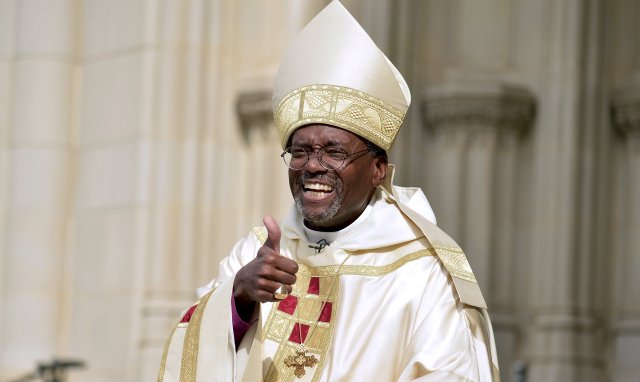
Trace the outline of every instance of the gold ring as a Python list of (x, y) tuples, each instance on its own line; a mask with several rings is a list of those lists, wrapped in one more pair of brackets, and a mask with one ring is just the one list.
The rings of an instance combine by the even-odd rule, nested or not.
[(276, 300), (283, 300), (288, 297), (288, 294), (286, 288), (282, 283), (281, 286), (275, 291), (273, 295)]

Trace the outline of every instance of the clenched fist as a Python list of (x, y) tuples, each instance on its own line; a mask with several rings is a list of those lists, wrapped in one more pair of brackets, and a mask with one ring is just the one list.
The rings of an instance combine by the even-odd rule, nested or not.
[(263, 222), (267, 230), (268, 237), (263, 246), (258, 250), (256, 258), (239, 270), (234, 280), (233, 291), (237, 310), (240, 317), (248, 321), (254, 309), (256, 302), (263, 302), (276, 301), (274, 294), (282, 284), (290, 294), (293, 285), (296, 281), (296, 274), (298, 270), (298, 265), (295, 261), (279, 255), (281, 231), (275, 219), (270, 216), (265, 216)]

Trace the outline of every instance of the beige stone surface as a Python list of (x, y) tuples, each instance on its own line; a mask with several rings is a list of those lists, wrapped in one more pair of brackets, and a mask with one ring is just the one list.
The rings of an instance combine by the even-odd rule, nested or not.
[(120, 0), (94, 0), (83, 2), (81, 18), (88, 21), (84, 25), (84, 32), (81, 37), (83, 49), (82, 54), (92, 60), (96, 60), (138, 50), (154, 42), (153, 37), (149, 32), (150, 28), (155, 26), (155, 21), (157, 17), (157, 9), (153, 1), (143, 0), (134, 1)]
[(76, 50), (76, 37), (74, 27), (79, 9), (73, 0), (52, 0), (44, 2), (37, 0), (15, 1), (15, 22), (16, 54), (39, 55), (47, 55), (59, 58), (69, 59)]
[(93, 62), (84, 66), (82, 84), (81, 122), (82, 126), (79, 133), (79, 140), (81, 144), (108, 144), (120, 143), (140, 137), (143, 131), (143, 118), (142, 113), (144, 109), (143, 86), (145, 82), (144, 65), (145, 55), (150, 53), (135, 53)]
[(125, 143), (108, 147), (83, 150), (79, 151), (77, 155), (78, 162), (77, 171), (77, 195), (75, 199), (77, 208), (82, 210), (89, 209), (101, 209), (114, 207), (131, 208), (139, 201), (137, 191), (139, 164), (139, 147), (134, 143)]
[(13, 28), (15, 20), (14, 11), (15, 9), (14, 0), (0, 0), (0, 59), (3, 60), (9, 57), (12, 53), (14, 42), (13, 40), (14, 32)]
[(10, 140), (12, 145), (38, 146), (52, 148), (64, 148), (68, 146), (71, 117), (71, 102), (73, 66), (67, 63), (24, 60), (13, 63), (13, 88), (11, 116), (13, 128), (10, 134)]
[(7, 207), (9, 211), (46, 211), (63, 212), (67, 203), (69, 185), (66, 181), (68, 174), (67, 163), (70, 159), (68, 153), (62, 150), (50, 149), (14, 149), (7, 152), (10, 156), (9, 173), (11, 181), (8, 185), (8, 192), (7, 196), (12, 201)]
[(136, 212), (120, 208), (115, 208), (80, 215), (76, 220), (76, 237), (74, 251), (83, 255), (75, 257), (73, 265), (73, 282), (77, 291), (74, 295), (80, 297), (96, 297), (107, 293), (112, 294), (131, 295), (135, 284), (134, 280), (137, 276), (135, 264), (131, 262), (131, 258), (136, 256), (137, 240), (139, 239), (136, 233)]
[(5, 84), (0, 90), (0, 147), (4, 147), (8, 143), (9, 127), (9, 111), (11, 107), (10, 100), (10, 86), (12, 83), (12, 65), (7, 59), (7, 61), (0, 59), (0, 83)]
[(2, 334), (3, 342), (3, 349), (1, 358), (4, 368), (16, 371), (23, 371), (30, 370), (33, 366), (33, 361), (37, 359), (48, 359), (51, 353), (51, 349), (55, 344), (57, 340), (55, 313), (57, 311), (55, 293), (49, 290), (37, 290), (35, 291), (12, 291), (4, 300), (5, 308), (10, 311), (20, 311), (21, 315), (11, 314), (4, 318)]
[[(133, 302), (129, 293), (103, 293), (96, 295), (75, 297), (70, 321), (71, 333), (67, 353), (75, 357), (79, 357), (91, 362), (86, 374), (77, 374), (77, 378), (83, 378), (101, 380), (98, 378), (107, 378), (111, 380), (126, 380), (126, 371), (125, 367), (135, 355), (131, 346), (130, 339), (134, 334), (132, 330)], [(98, 327), (95, 322), (101, 323)]]

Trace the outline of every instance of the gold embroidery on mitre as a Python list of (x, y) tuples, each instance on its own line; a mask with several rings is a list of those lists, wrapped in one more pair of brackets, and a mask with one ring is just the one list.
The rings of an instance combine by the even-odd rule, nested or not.
[(406, 110), (401, 110), (377, 98), (362, 92), (346, 87), (331, 85), (311, 85), (294, 90), (285, 96), (276, 108), (275, 115), (275, 123), (281, 138), (282, 147), (285, 147), (290, 136), (295, 129), (301, 126), (313, 123), (321, 123), (339, 127), (363, 137), (385, 150), (389, 150), (405, 116)]
[(445, 267), (452, 277), (456, 277), (460, 279), (476, 283), (478, 283), (473, 273), (470, 265), (464, 253), (460, 248), (456, 247), (435, 244), (433, 249), (435, 251)]

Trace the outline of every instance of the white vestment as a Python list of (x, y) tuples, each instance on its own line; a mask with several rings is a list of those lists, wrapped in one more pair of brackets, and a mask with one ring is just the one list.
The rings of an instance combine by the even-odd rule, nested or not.
[[(425, 197), (419, 189), (402, 189), (394, 186), (392, 194), (379, 187), (370, 205), (371, 211), (318, 253), (307, 240), (300, 215), (295, 210), (282, 223), (281, 255), (294, 259), (300, 266), (292, 295), (282, 302), (260, 304), (260, 325), (253, 325), (237, 350), (234, 343), (230, 307), (233, 279), (239, 269), (254, 259), (266, 236), (265, 228), (257, 229), (235, 245), (229, 256), (222, 261), (216, 278), (199, 292), (203, 295), (190, 323), (177, 325), (165, 351), (159, 380), (184, 382), (248, 380), (282, 381), (499, 381), (492, 328), (482, 298), (466, 259), (455, 243), (430, 223), (424, 206), (430, 210)], [(312, 367), (295, 366), (295, 356), (301, 338), (316, 362)], [(305, 375), (295, 376), (296, 369)]]

